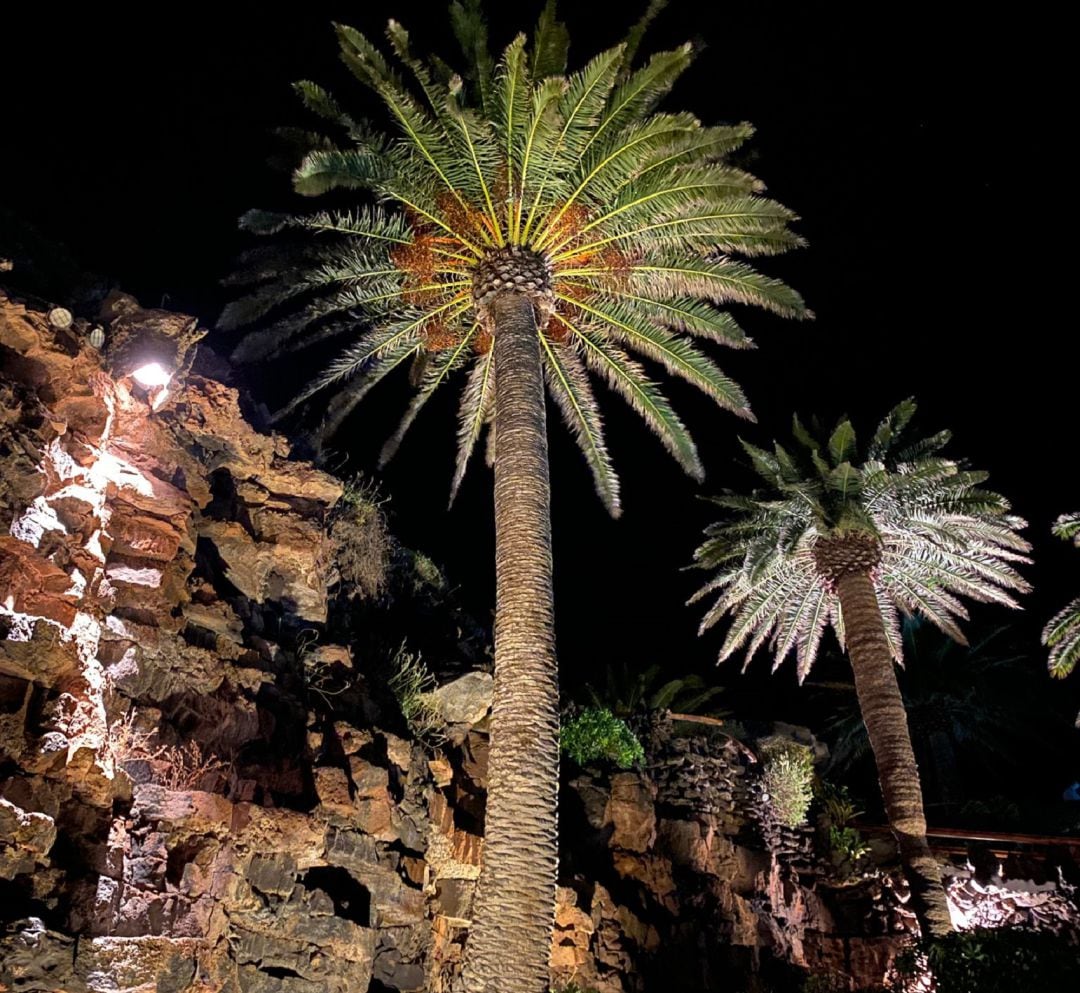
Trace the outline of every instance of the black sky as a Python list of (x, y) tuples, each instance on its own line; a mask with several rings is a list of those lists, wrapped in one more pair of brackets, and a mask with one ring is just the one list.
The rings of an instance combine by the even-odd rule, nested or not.
[[(1080, 506), (1073, 470), (1075, 337), (1069, 277), (1059, 248), (1074, 214), (1063, 178), (1069, 115), (1059, 113), (1067, 82), (1066, 34), (1034, 5), (964, 17), (945, 5), (706, 4), (673, 0), (645, 46), (653, 49), (694, 37), (706, 47), (671, 99), (709, 122), (748, 119), (758, 127), (748, 162), (777, 199), (799, 212), (810, 248), (763, 265), (804, 292), (818, 319), (800, 326), (753, 311), (740, 315), (760, 349), (718, 357), (748, 391), (760, 424), (740, 424), (677, 383), (669, 391), (701, 446), (709, 476), (703, 492), (749, 482), (735, 440), (738, 433), (760, 442), (787, 431), (791, 413), (850, 414), (868, 430), (895, 401), (915, 394), (926, 429), (954, 428), (953, 452), (992, 472), (992, 482), (1030, 522), (1039, 562), (1028, 572), (1040, 588), (1021, 627), (1033, 654), (1033, 678), (1043, 678), (1035, 636), (1047, 613), (1080, 591), (1080, 554), (1047, 536), (1054, 515)], [(251, 206), (296, 206), (282, 177), (266, 168), (270, 127), (302, 121), (288, 83), (306, 77), (328, 84), (343, 102), (365, 99), (337, 62), (330, 20), (344, 20), (376, 36), (390, 14), (412, 30), (417, 47), (452, 54), (442, 2), (309, 3), (278, 10), (255, 3), (152, 5), (85, 5), (62, 16), (52, 5), (7, 5), (1, 14), (0, 203), (67, 245), (86, 267), (109, 276), (144, 302), (192, 312), (211, 325), (224, 299), (217, 284), (241, 244), (234, 219)], [(708, 672), (720, 637), (696, 638), (697, 613), (681, 605), (699, 577), (683, 572), (710, 512), (693, 486), (615, 398), (605, 397), (614, 454), (624, 483), (624, 518), (610, 522), (593, 495), (586, 469), (559, 425), (553, 433), (554, 528), (561, 660), (570, 682), (610, 660)], [(451, 514), (445, 507), (453, 456), (452, 398), (429, 409), (385, 478), (400, 535), (440, 560), (479, 616), (487, 615), (493, 594), (490, 475), (478, 464)], [(618, 38), (641, 4), (619, 5), (618, 14), (597, 4), (563, 3), (575, 63)], [(405, 392), (391, 386), (347, 427), (351, 467), (370, 467)], [(491, 5), (495, 44), (534, 24), (539, 2)], [(791, 704), (795, 677), (789, 669), (778, 682), (744, 682)], [(246, 386), (265, 397), (266, 381), (248, 373)], [(1061, 690), (1076, 700), (1080, 678)], [(734, 667), (719, 674), (724, 683), (738, 680)]]

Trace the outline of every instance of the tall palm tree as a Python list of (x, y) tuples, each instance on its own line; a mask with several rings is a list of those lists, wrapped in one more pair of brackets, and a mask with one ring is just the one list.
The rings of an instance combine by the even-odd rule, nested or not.
[(1026, 561), (1030, 545), (1016, 533), (1025, 523), (1011, 514), (1004, 498), (979, 486), (986, 477), (938, 454), (950, 438), (947, 432), (908, 441), (906, 429), (917, 408), (910, 399), (894, 408), (881, 423), (868, 446), (860, 452), (851, 422), (843, 418), (827, 438), (818, 438), (795, 419), (794, 432), (803, 451), (793, 455), (777, 443), (771, 452), (743, 443), (755, 470), (769, 487), (746, 495), (728, 493), (715, 500), (726, 516), (708, 529), (695, 557), (697, 564), (716, 573), (693, 599), (719, 593), (701, 624), (704, 631), (727, 614), (732, 619), (720, 652), (721, 661), (745, 645), (746, 661), (767, 641), (776, 667), (794, 648), (801, 682), (817, 657), (824, 629), (830, 625), (850, 658), (859, 704), (875, 757), (886, 810), (913, 893), (913, 903), (924, 933), (939, 935), (952, 930), (939, 867), (928, 848), (920, 784), (903, 703), (892, 664), (903, 660), (899, 614), (920, 614), (958, 642), (965, 641), (955, 621), (967, 616), (960, 596), (1016, 607), (1010, 592), (1029, 589), (1013, 564)]
[(391, 20), (386, 39), (409, 80), (367, 39), (349, 26), (336, 27), (342, 58), (358, 79), (381, 98), (395, 127), (390, 136), (351, 116), (319, 86), (305, 81), (296, 86), (308, 108), (341, 130), (343, 144), (318, 136), (293, 175), (298, 192), (363, 191), (368, 205), (294, 217), (250, 211), (241, 224), (257, 234), (281, 233), (293, 240), (252, 254), (234, 282), (253, 286), (222, 315), (223, 326), (269, 322), (241, 343), (239, 357), (258, 362), (339, 334), (351, 341), (286, 409), (332, 390), (323, 432), (333, 432), (361, 398), (393, 370), (410, 362), (415, 396), (382, 454), (388, 459), (432, 394), (458, 370), (464, 374), (452, 499), (485, 426), (494, 470), (496, 543), (495, 685), (484, 863), (467, 951), (466, 982), (471, 992), (534, 993), (546, 988), (557, 864), (558, 690), (554, 644), (545, 384), (585, 456), (600, 497), (614, 516), (619, 512), (618, 488), (588, 374), (592, 372), (628, 402), (693, 478), (703, 477), (697, 451), (683, 424), (633, 352), (697, 386), (723, 407), (748, 418), (745, 395), (690, 338), (747, 348), (750, 342), (723, 304), (753, 304), (787, 317), (807, 314), (799, 294), (732, 257), (775, 254), (801, 242), (788, 228), (792, 213), (761, 194), (761, 183), (725, 159), (752, 134), (747, 124), (704, 127), (692, 114), (653, 111), (692, 59), (691, 45), (658, 54), (634, 72), (629, 68), (643, 23), (622, 43), (566, 74), (567, 34), (548, 2), (530, 43), (519, 34), (496, 61), (489, 56), (484, 24), (475, 2), (452, 4), (452, 20), (467, 59), (461, 76), (436, 57), (423, 61), (412, 55), (406, 30)]
[[(1042, 643), (1049, 648), (1048, 663), (1049, 672), (1053, 677), (1064, 678), (1072, 672), (1080, 658), (1080, 597), (1072, 601), (1049, 621), (1042, 632)], [(1080, 513), (1060, 515), (1052, 530), (1056, 536), (1073, 542), (1075, 546), (1080, 547)], [(1075, 722), (1080, 728), (1080, 714)]]

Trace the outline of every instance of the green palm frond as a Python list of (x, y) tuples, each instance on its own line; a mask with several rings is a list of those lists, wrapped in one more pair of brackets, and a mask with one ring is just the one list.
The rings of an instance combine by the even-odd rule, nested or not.
[[(1057, 678), (1064, 678), (1074, 670), (1080, 657), (1080, 598), (1073, 601), (1051, 618), (1042, 632), (1042, 643), (1049, 648), (1048, 659), (1048, 668), (1051, 675)], [(1056, 521), (1052, 529), (1054, 535), (1065, 540), (1070, 540), (1080, 548), (1080, 512), (1061, 515)]]
[(222, 328), (255, 327), (235, 351), (238, 360), (265, 361), (337, 336), (347, 339), (343, 351), (302, 387), (283, 413), (294, 413), (325, 389), (336, 393), (319, 433), (333, 431), (361, 396), (416, 355), (427, 357), (404, 421), (382, 450), (388, 459), (436, 390), (461, 375), (466, 383), (459, 415), (455, 494), (478, 438), (494, 417), (492, 334), (472, 300), (473, 278), (491, 251), (514, 245), (540, 256), (550, 269), (556, 309), (538, 330), (547, 386), (591, 470), (598, 493), (612, 514), (618, 514), (618, 486), (589, 377), (596, 376), (630, 404), (691, 476), (701, 478), (702, 466), (688, 432), (654, 381), (659, 370), (687, 380), (726, 409), (750, 418), (747, 397), (704, 350), (714, 345), (753, 346), (729, 308), (755, 306), (787, 318), (811, 316), (798, 293), (744, 261), (800, 246), (792, 212), (767, 197), (759, 180), (725, 159), (753, 134), (749, 124), (705, 126), (690, 113), (656, 110), (695, 56), (691, 44), (654, 54), (637, 67), (631, 65), (643, 30), (663, 4), (654, 1), (623, 44), (600, 53), (576, 71), (566, 71), (568, 36), (549, 0), (530, 38), (520, 34), (495, 58), (478, 0), (451, 3), (451, 25), (465, 57), (459, 72), (438, 58), (416, 56), (405, 27), (391, 20), (382, 47), (347, 25), (335, 25), (342, 60), (359, 82), (378, 97), (391, 127), (384, 130), (360, 118), (314, 81), (295, 84), (301, 103), (334, 134), (311, 136), (292, 182), (301, 195), (356, 197), (354, 207), (293, 215), (250, 211), (241, 223), (248, 232), (275, 240), (275, 251), (249, 254), (229, 282), (246, 290), (221, 316)]
[[(823, 630), (829, 625), (843, 643), (843, 620), (836, 593), (818, 571), (813, 551), (818, 540), (855, 530), (873, 535), (880, 545), (882, 560), (872, 576), (893, 657), (902, 662), (901, 617), (920, 615), (960, 644), (964, 642), (959, 623), (967, 618), (965, 599), (1017, 608), (1013, 594), (1030, 589), (1016, 567), (1029, 561), (1030, 544), (1018, 533), (1026, 523), (1012, 514), (1005, 498), (981, 487), (986, 477), (938, 454), (946, 434), (910, 439), (906, 435), (916, 406), (907, 400), (886, 417), (863, 452), (851, 421), (844, 417), (831, 432), (815, 432), (794, 419), (797, 447), (789, 450), (777, 444), (771, 451), (743, 442), (750, 465), (766, 486), (749, 494), (726, 493), (712, 501), (723, 510), (723, 518), (706, 528), (706, 539), (695, 553), (695, 565), (714, 574), (696, 598), (715, 597), (701, 624), (703, 632), (727, 617), (728, 624), (719, 659), (744, 651), (747, 663), (756, 651), (767, 646), (777, 666), (794, 651), (801, 682), (818, 654)], [(1071, 618), (1075, 625), (1071, 649), (1059, 648), (1053, 660), (1072, 665), (1080, 654), (1080, 604), (1079, 600), (1047, 627), (1055, 645), (1064, 645)]]

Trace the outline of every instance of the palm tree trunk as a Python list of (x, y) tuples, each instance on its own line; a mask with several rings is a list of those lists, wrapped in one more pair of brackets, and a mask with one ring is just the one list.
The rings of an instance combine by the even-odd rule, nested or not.
[(465, 981), (468, 993), (547, 993), (557, 867), (557, 809), (559, 758), (559, 694), (554, 641), (549, 477), (544, 389), (535, 317), (531, 301), (522, 293), (502, 292), (489, 305), (495, 328), (495, 473), (496, 575), (495, 676), (483, 863), (466, 950)]
[(873, 583), (868, 572), (858, 571), (844, 573), (836, 582), (842, 611), (847, 650), (853, 669), (858, 700), (875, 758), (886, 811), (912, 891), (912, 903), (924, 935), (941, 936), (953, 930), (939, 865), (928, 847), (920, 782), (905, 711)]

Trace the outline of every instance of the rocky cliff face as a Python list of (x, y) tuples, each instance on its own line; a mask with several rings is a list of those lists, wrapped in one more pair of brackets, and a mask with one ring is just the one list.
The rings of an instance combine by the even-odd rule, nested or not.
[(399, 989), (421, 989), (428, 938), (423, 864), (427, 827), (416, 786), (427, 775), (420, 747), (356, 717), (356, 725), (334, 721), (311, 705), (309, 671), (355, 668), (349, 646), (320, 643), (299, 660), (298, 633), (326, 625), (333, 552), (326, 520), (343, 493), (339, 481), (290, 456), (284, 439), (257, 433), (239, 413), (237, 391), (197, 374), (150, 398), (108, 375), (78, 323), (67, 333), (50, 328), (44, 314), (0, 297), (2, 490), (0, 554), (0, 873), (4, 886), (3, 916), (13, 920), (0, 952), (0, 981), (15, 989), (361, 991), (383, 978)]
[[(488, 693), (484, 633), (453, 607), (431, 562), (397, 546), (375, 517), (344, 513), (353, 498), (338, 480), (291, 456), (285, 439), (256, 431), (242, 415), (237, 392), (199, 368), (151, 394), (106, 372), (86, 322), (49, 322), (44, 309), (0, 295), (0, 991), (292, 993), (455, 990), (483, 848)], [(568, 772), (562, 798), (563, 865), (552, 956), (554, 984), (611, 993), (651, 990), (739, 990), (751, 972), (821, 967), (862, 982), (879, 978), (910, 922), (887, 873), (848, 887), (829, 879), (809, 830), (780, 829), (764, 810), (752, 752), (722, 736), (685, 736), (653, 727), (646, 773)], [(446, 684), (431, 700), (436, 733), (417, 741), (386, 685), (401, 638), (423, 645)], [(162, 315), (112, 300), (129, 333)], [(1052, 886), (1032, 905), (1063, 898)]]

